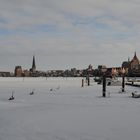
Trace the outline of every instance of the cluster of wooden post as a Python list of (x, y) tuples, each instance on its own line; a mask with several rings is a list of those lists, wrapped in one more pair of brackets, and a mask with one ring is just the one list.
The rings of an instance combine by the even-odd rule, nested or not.
[[(87, 85), (90, 86), (90, 77), (88, 76), (86, 77)], [(81, 87), (84, 87), (84, 79), (82, 79), (82, 83)]]
[[(106, 75), (103, 75), (103, 82), (102, 93), (102, 97), (106, 97)], [(122, 75), (122, 92), (125, 92), (125, 75)]]
[[(103, 78), (103, 83), (102, 86), (103, 84), (102, 89), (102, 97), (106, 97), (106, 76), (104, 73)], [(125, 92), (125, 76), (123, 73), (122, 78), (122, 92)], [(88, 75), (86, 79), (87, 81), (87, 85), (90, 86), (90, 78)], [(81, 87), (84, 87), (84, 79), (82, 79), (82, 83)]]

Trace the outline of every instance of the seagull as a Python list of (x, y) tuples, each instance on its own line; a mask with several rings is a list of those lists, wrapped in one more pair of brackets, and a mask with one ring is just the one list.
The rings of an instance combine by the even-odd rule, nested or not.
[(33, 88), (32, 92), (28, 93), (31, 95), (35, 94), (34, 93), (34, 89)]
[(12, 96), (8, 99), (10, 100), (14, 100), (15, 99), (13, 95), (14, 93), (12, 90)]
[(53, 91), (52, 87), (50, 90), (51, 91)]

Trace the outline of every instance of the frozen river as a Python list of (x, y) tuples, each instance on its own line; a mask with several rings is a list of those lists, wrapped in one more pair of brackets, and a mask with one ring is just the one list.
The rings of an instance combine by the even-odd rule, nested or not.
[[(140, 88), (126, 86), (126, 93), (119, 93), (121, 87), (117, 86), (107, 87), (107, 98), (102, 98), (102, 86), (97, 84), (92, 81), (90, 86), (84, 86), (84, 88), (81, 88), (81, 82), (82, 78), (23, 78), (0, 78), (0, 140), (140, 140), (140, 99), (135, 99), (131, 98), (131, 92), (136, 91), (140, 92)], [(10, 101), (8, 100), (12, 93), (12, 91), (14, 92), (15, 100)], [(34, 95), (28, 94), (34, 89)]]

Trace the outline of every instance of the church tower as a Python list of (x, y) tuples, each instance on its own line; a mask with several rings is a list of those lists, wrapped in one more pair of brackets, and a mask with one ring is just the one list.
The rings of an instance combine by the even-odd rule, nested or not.
[(136, 53), (135, 51), (134, 56), (130, 63), (130, 68), (132, 69), (137, 67), (140, 63), (140, 62), (136, 54)]
[(31, 70), (33, 71), (31, 72), (35, 72), (36, 70), (35, 57), (34, 55), (33, 57), (32, 66)]

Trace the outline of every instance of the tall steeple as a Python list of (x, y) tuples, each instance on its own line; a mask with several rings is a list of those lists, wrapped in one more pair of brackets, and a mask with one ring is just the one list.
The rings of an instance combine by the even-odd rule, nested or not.
[(133, 59), (133, 62), (135, 60), (139, 62), (139, 60), (136, 54), (136, 51), (135, 51)]
[(130, 62), (130, 57), (128, 57), (128, 62)]
[(136, 52), (135, 50), (134, 57), (137, 57)]
[(32, 68), (32, 72), (35, 72), (36, 70), (35, 57), (34, 55), (33, 57)]

